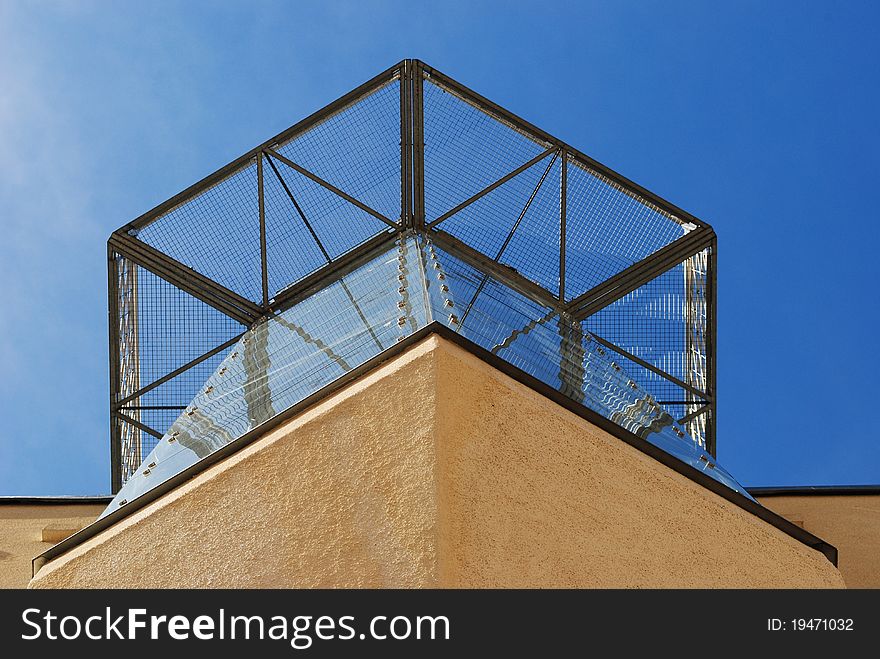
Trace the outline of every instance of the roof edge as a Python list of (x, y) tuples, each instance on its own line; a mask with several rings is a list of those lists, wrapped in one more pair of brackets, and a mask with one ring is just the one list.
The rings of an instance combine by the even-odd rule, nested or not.
[(807, 546), (820, 552), (836, 567), (839, 553), (835, 547), (760, 504), (737, 492), (704, 473), (572, 399), (543, 382), (507, 362), (437, 321), (427, 325), (325, 387), (145, 493), (55, 545), (32, 560), (32, 577), (47, 562), (90, 539), (136, 511), (141, 509), (207, 469), (264, 436), (266, 432), (275, 428), (400, 354), (433, 333), (457, 345), (491, 366), (584, 419), (766, 522)]
[(831, 485), (785, 486), (747, 487), (747, 491), (753, 496), (826, 496), (874, 495), (880, 495), (880, 484), (866, 484), (862, 485)]
[(113, 495), (59, 495), (37, 496), (26, 495), (22, 496), (16, 495), (0, 495), (0, 505), (44, 505), (93, 504), (108, 504), (113, 500)]

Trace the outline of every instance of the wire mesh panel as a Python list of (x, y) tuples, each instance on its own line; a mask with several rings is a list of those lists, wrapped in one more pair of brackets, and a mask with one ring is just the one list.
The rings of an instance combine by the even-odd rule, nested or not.
[(574, 298), (685, 235), (684, 223), (637, 194), (583, 165), (573, 158), (569, 158), (567, 177), (566, 256), (566, 289), (568, 299)]
[(305, 132), (279, 145), (275, 150), (301, 166), (392, 220), (400, 220), (401, 155), (400, 146), (401, 129), (400, 102), (401, 86), (399, 73), (394, 73), (392, 79), (328, 117)]
[(481, 252), (494, 258), (504, 246), (508, 235), (540, 182), (544, 173), (553, 156), (548, 156), (462, 209), (436, 226)]
[(426, 221), (434, 220), (547, 149), (549, 145), (542, 143), (476, 107), (453, 90), (434, 81), (428, 75), (424, 84), (424, 188)]
[[(243, 332), (242, 325), (123, 256), (115, 254), (114, 264), (117, 275), (117, 330), (119, 356), (117, 360), (117, 394), (113, 410), (133, 421), (114, 426), (121, 447), (122, 481), (127, 478), (156, 443), (156, 437), (136, 424), (140, 424), (161, 435), (198, 391), (222, 356), (222, 352), (183, 370), (186, 366)], [(170, 374), (181, 370), (181, 374), (168, 378)]]
[(261, 300), (260, 222), (259, 218), (257, 168), (254, 158), (246, 165), (155, 219), (136, 233), (138, 239), (227, 288), (253, 301)]
[[(392, 229), (369, 213), (269, 155), (266, 159), (268, 164), (264, 169), (264, 182), (268, 285), (270, 297), (274, 297), (290, 285), (375, 236)], [(400, 184), (398, 171), (395, 191), (398, 207), (400, 204)]]

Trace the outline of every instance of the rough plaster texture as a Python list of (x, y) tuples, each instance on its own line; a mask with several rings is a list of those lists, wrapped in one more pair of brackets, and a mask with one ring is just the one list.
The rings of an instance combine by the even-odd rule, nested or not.
[(32, 587), (480, 587), (484, 586), (597, 587), (841, 587), (840, 574), (822, 555), (509, 378), (453, 344), (433, 336), (88, 541), (46, 564), (31, 583)]
[(800, 521), (805, 529), (835, 545), (839, 552), (839, 568), (847, 588), (880, 588), (880, 495), (813, 495), (799, 496), (766, 496), (759, 499), (763, 505), (789, 519)]
[[(31, 559), (44, 551), (68, 535), (91, 523), (105, 508), (101, 505), (75, 504), (51, 505), (26, 505), (18, 503), (0, 504), (0, 588), (25, 588), (32, 576)], [(51, 529), (45, 535), (49, 542), (44, 542), (43, 538), (45, 529)]]

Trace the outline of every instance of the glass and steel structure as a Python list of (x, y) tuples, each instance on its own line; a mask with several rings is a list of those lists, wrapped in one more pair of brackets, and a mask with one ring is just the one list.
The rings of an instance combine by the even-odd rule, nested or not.
[(740, 493), (745, 491), (715, 460), (715, 234), (708, 225), (421, 62), (407, 59), (115, 232), (108, 242), (110, 309), (112, 502), (107, 515), (332, 387), (426, 328), (440, 327), (595, 414)]

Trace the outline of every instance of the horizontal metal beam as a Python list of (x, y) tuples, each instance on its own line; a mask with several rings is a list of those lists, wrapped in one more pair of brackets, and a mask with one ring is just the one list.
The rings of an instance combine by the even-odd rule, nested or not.
[(698, 228), (657, 251), (649, 256), (622, 271), (574, 299), (566, 305), (566, 309), (575, 319), (580, 320), (590, 316), (647, 283), (694, 254), (709, 246), (715, 234), (711, 228)]
[(126, 225), (123, 230), (141, 229), (162, 215), (245, 167), (260, 153), (281, 143), (285, 142), (331, 118), (379, 88), (401, 75), (404, 62), (400, 62), (379, 74), (333, 102), (232, 161), (228, 164), (143, 214)]
[(365, 212), (393, 228), (401, 228), (400, 224), (391, 220), (372, 208), (303, 167), (275, 151), (271, 149), (265, 149), (266, 155), (276, 159), (338, 196)]
[(621, 191), (639, 201), (649, 201), (660, 209), (684, 222), (692, 223), (698, 227), (709, 226), (691, 214), (639, 185), (615, 171), (593, 159), (561, 140), (553, 136), (460, 83), (424, 63), (419, 63), (425, 72), (426, 79), (445, 88), (456, 95), (537, 142), (551, 144), (568, 152), (573, 160), (615, 182), (621, 187)]
[(109, 243), (113, 249), (177, 287), (234, 319), (245, 326), (249, 325), (260, 317), (263, 311), (256, 303), (252, 302), (150, 246), (132, 237), (117, 232), (112, 234)]
[(661, 369), (590, 331), (586, 330), (592, 338), (602, 345), (641, 366), (649, 370), (706, 401), (711, 401), (711, 398), (701, 391), (679, 379), (667, 373)]
[(126, 406), (119, 408), (119, 412), (147, 410), (158, 410), (163, 411), (178, 410), (182, 411), (186, 409), (186, 406), (176, 405), (137, 405), (133, 406)]
[(440, 229), (436, 229), (430, 232), (431, 239), (444, 250), (468, 263), (475, 268), (492, 277), (539, 304), (558, 311), (562, 311), (562, 306), (558, 298), (542, 287), (526, 278), (513, 268), (497, 262)]
[(454, 215), (508, 181), (536, 164), (545, 158), (557, 151), (556, 147), (551, 147), (510, 172), (440, 216), (438, 218), (427, 224), (427, 228), (433, 228), (445, 220)]

